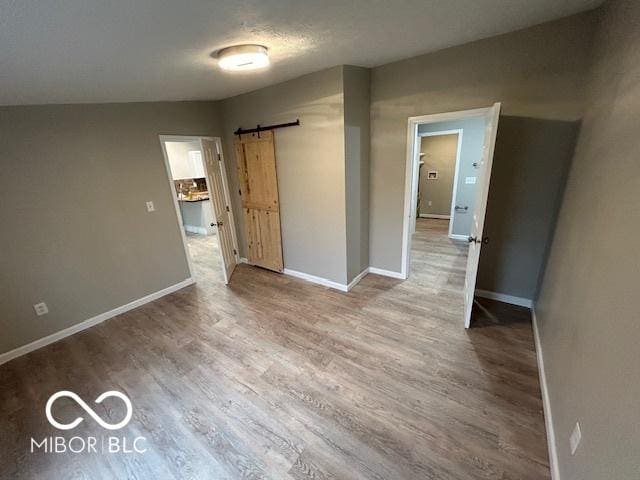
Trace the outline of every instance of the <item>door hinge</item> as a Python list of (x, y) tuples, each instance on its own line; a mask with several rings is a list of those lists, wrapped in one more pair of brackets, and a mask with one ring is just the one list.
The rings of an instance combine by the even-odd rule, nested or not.
[(227, 212), (231, 211), (230, 210), (229, 206), (227, 206), (225, 207)]
[(238, 190), (240, 197), (242, 194), (242, 193), (241, 189)]
[(234, 247), (233, 251), (234, 255), (237, 255), (237, 251)]
[(218, 162), (219, 161), (221, 161), (221, 157), (220, 153), (217, 153)]

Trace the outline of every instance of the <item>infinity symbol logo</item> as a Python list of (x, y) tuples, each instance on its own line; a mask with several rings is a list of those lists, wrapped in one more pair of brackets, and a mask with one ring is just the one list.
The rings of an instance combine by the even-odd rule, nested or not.
[(132, 416), (132, 405), (128, 397), (122, 393), (117, 391), (109, 391), (105, 392), (95, 399), (95, 403), (100, 403), (110, 397), (115, 397), (119, 398), (125, 403), (127, 410), (125, 417), (121, 422), (114, 424), (107, 423), (75, 393), (70, 391), (59, 391), (51, 396), (48, 400), (46, 406), (46, 416), (51, 425), (61, 430), (69, 430), (74, 428), (82, 422), (83, 418), (79, 417), (69, 424), (61, 424), (54, 419), (51, 412), (52, 404), (59, 398), (64, 397), (68, 397), (72, 399), (77, 403), (102, 427), (109, 430), (116, 430), (121, 428), (128, 424)]

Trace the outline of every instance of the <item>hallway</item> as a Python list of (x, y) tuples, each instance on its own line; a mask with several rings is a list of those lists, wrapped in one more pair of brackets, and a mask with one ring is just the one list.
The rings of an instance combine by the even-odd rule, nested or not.
[(193, 270), (193, 275), (196, 282), (204, 282), (204, 284), (211, 284), (211, 282), (223, 282), (222, 264), (217, 235), (205, 235), (186, 232), (187, 244)]

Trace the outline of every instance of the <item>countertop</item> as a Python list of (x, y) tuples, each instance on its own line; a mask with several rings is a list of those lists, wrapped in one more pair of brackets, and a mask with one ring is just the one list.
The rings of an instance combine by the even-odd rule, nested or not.
[(179, 203), (180, 202), (184, 202), (189, 203), (207, 201), (211, 199), (208, 197), (197, 197), (192, 199), (182, 198), (184, 199), (178, 198)]

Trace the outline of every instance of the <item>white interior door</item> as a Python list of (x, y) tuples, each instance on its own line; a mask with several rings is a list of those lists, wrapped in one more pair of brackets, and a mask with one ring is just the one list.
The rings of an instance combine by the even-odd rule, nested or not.
[(465, 328), (469, 328), (470, 324), (481, 248), (484, 241), (483, 231), (493, 158), (500, 111), (500, 103), (495, 103), (488, 113), (485, 133), (483, 151), (477, 174), (477, 185), (474, 208), (472, 215), (471, 232), (469, 238), (469, 248), (464, 291), (464, 312)]
[(217, 152), (215, 140), (201, 139), (202, 151), (206, 167), (207, 179), (208, 187), (212, 206), (214, 211), (215, 221), (211, 226), (217, 226), (217, 236), (222, 259), (225, 284), (229, 283), (232, 274), (236, 266), (236, 256), (234, 251), (234, 247), (230, 207), (227, 198), (224, 179), (223, 164), (220, 157)]

